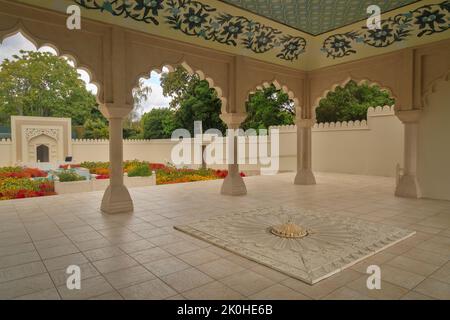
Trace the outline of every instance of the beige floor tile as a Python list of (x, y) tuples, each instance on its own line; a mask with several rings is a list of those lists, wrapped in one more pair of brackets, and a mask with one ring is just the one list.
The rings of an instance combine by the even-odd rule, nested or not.
[(260, 300), (310, 300), (310, 298), (297, 292), (290, 288), (280, 284), (276, 284), (257, 293), (250, 296), (249, 299)]
[(161, 277), (161, 281), (162, 280), (180, 293), (196, 288), (213, 281), (213, 279), (200, 271), (194, 268), (190, 268), (167, 275)]
[(400, 299), (402, 300), (433, 300), (433, 298), (427, 296), (414, 291), (411, 291), (409, 292)]
[[(50, 275), (53, 281), (56, 286), (60, 286), (66, 284), (67, 280), (70, 275), (66, 273), (67, 269), (68, 268), (62, 268), (64, 269), (55, 270), (50, 272)], [(99, 276), (100, 274), (94, 266), (90, 263), (85, 263), (79, 265), (81, 273), (81, 279), (82, 281), (93, 277)]]
[(215, 281), (194, 289), (184, 292), (183, 295), (186, 299), (193, 300), (239, 300), (244, 298), (242, 295), (219, 282)]
[(79, 290), (75, 289), (69, 290), (66, 285), (62, 285), (57, 288), (59, 293), (64, 300), (81, 300), (88, 299), (94, 297), (99, 296), (106, 293), (113, 292), (114, 290), (108, 282), (101, 276), (91, 278), (81, 281), (81, 289)]
[(184, 261), (193, 266), (197, 266), (215, 260), (220, 259), (220, 256), (209, 251), (205, 249), (201, 249), (193, 251), (180, 255), (177, 257)]
[(38, 249), (39, 254), (42, 258), (43, 259), (48, 259), (67, 255), (79, 252), (78, 248), (73, 244), (69, 243), (71, 244), (66, 244), (59, 246), (54, 246), (46, 248)]
[(244, 268), (238, 265), (223, 258), (216, 260), (195, 267), (204, 273), (215, 279), (221, 279), (236, 273), (243, 272)]
[(69, 255), (54, 258), (45, 260), (44, 259), (44, 263), (48, 271), (52, 271), (62, 269), (66, 269), (68, 266), (73, 265), (79, 265), (87, 263), (88, 261), (85, 257), (85, 256), (80, 253), (77, 253)]
[(101, 260), (117, 256), (123, 255), (124, 253), (123, 251), (116, 247), (103, 247), (105, 248), (101, 248), (85, 251), (83, 253), (91, 262), (94, 261)]
[(39, 261), (40, 262), (33, 262), (11, 267), (0, 269), (0, 283), (6, 282), (23, 278), (38, 274), (45, 273), (46, 271), (45, 267), (43, 263)]
[(440, 254), (435, 253), (421, 249), (417, 248), (414, 248), (404, 253), (403, 256), (417, 260), (423, 262), (434, 265), (439, 266), (439, 267), (445, 264), (448, 260), (448, 259)]
[(18, 253), (18, 254), (1, 257), (0, 258), (0, 269), (1, 269), (14, 266), (31, 262), (39, 261), (41, 260), (39, 254), (35, 251), (28, 251), (30, 252)]
[(416, 287), (414, 290), (415, 291), (424, 295), (432, 297), (436, 299), (446, 300), (450, 300), (450, 284), (433, 279), (428, 278)]
[(388, 265), (381, 265), (381, 274), (382, 280), (387, 281), (391, 283), (402, 287), (408, 289), (412, 289), (425, 279), (425, 277), (411, 272)]
[(237, 273), (222, 279), (220, 281), (229, 287), (237, 291), (245, 296), (250, 296), (269, 287), (275, 283), (273, 281), (255, 272), (248, 270), (244, 270), (244, 271)]
[(428, 276), (438, 269), (439, 267), (434, 265), (403, 256), (399, 256), (387, 262), (387, 265), (389, 265), (424, 276)]
[(450, 262), (448, 262), (430, 276), (430, 278), (432, 278), (436, 280), (450, 284)]
[(135, 252), (131, 253), (130, 252), (130, 256), (140, 263), (143, 264), (159, 260), (170, 257), (172, 256), (166, 251), (158, 247), (148, 249)]
[(118, 247), (123, 251), (129, 254), (135, 252), (155, 247), (155, 245), (148, 241), (149, 240), (144, 240), (139, 240), (118, 244)]
[(163, 246), (161, 247), (165, 250), (170, 253), (174, 255), (181, 255), (187, 252), (195, 251), (200, 249), (198, 246), (194, 244), (189, 242), (184, 241), (182, 242), (178, 242)]
[(101, 295), (89, 298), (89, 300), (123, 300), (123, 298), (118, 292), (114, 291), (113, 292), (109, 292)]
[[(345, 285), (349, 288), (357, 291), (361, 293), (365, 296), (372, 297), (370, 298), (384, 300), (399, 299), (407, 293), (409, 290), (382, 280), (381, 283), (381, 289), (367, 289), (367, 282), (368, 276), (363, 276)], [(383, 272), (382, 275), (383, 278)]]
[(56, 288), (53, 288), (49, 289), (33, 293), (21, 296), (17, 298), (14, 299), (19, 300), (59, 300), (61, 299)]
[(116, 256), (102, 260), (97, 261), (93, 262), (93, 264), (97, 269), (100, 272), (104, 274), (108, 273), (122, 269), (124, 269), (137, 265), (138, 263), (128, 255), (122, 255), (120, 256)]
[(190, 268), (191, 266), (179, 259), (174, 257), (170, 257), (168, 258), (162, 259), (151, 262), (144, 264), (144, 267), (150, 271), (154, 274), (159, 277), (163, 276), (180, 271)]
[(0, 299), (10, 299), (42, 291), (49, 289), (54, 288), (53, 282), (50, 277), (46, 272), (41, 274), (32, 276), (16, 280), (3, 283), (0, 283)]
[(358, 272), (351, 269), (347, 269), (342, 272), (321, 281), (313, 285), (310, 285), (302, 281), (291, 278), (282, 281), (281, 284), (285, 285), (301, 293), (314, 299), (319, 299), (324, 297), (341, 287), (342, 287), (360, 277), (362, 274)]
[(357, 291), (349, 288), (347, 287), (341, 287), (324, 297), (323, 300), (372, 300), (374, 299), (369, 297), (365, 295), (364, 295)]
[(113, 287), (117, 289), (121, 289), (130, 286), (138, 284), (150, 280), (155, 279), (155, 275), (154, 275), (142, 266), (136, 266), (124, 269), (104, 274), (104, 276)]
[(26, 243), (13, 245), (4, 247), (5, 246), (0, 246), (0, 257), (2, 257), (24, 253), (32, 251), (35, 251), (35, 246), (34, 248), (33, 243), (29, 242), (31, 243)]
[(157, 300), (164, 299), (177, 295), (176, 291), (171, 288), (159, 279), (155, 279), (145, 282), (123, 289), (119, 291), (122, 297), (129, 300)]

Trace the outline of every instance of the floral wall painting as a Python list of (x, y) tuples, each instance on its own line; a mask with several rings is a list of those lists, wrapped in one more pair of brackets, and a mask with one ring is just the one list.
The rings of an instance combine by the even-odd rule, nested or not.
[(442, 3), (423, 6), (411, 11), (399, 14), (382, 21), (381, 29), (375, 30), (371, 30), (362, 25), (361, 29), (344, 33), (334, 34), (325, 39), (322, 46), (321, 51), (326, 54), (328, 58), (337, 59), (357, 53), (355, 44), (361, 44), (370, 46), (376, 48), (382, 48), (390, 46), (395, 43), (404, 41), (411, 37), (416, 37), (420, 38), (449, 30), (450, 22), (450, 1), (447, 0)]
[[(130, 19), (156, 27), (164, 26), (190, 37), (195, 37), (209, 41), (250, 51), (255, 54), (272, 53), (274, 58), (290, 62), (298, 62), (309, 44), (305, 38), (298, 35), (294, 36), (278, 29), (241, 15), (233, 15), (215, 7), (208, 1), (186, 0), (71, 0), (86, 9), (98, 11), (126, 19)], [(366, 27), (364, 22), (351, 31), (331, 34), (319, 45), (322, 54), (331, 60), (356, 54), (359, 46), (363, 45), (375, 48), (386, 48), (396, 43), (403, 42), (414, 38), (421, 38), (449, 30), (450, 8), (450, 0), (446, 0), (442, 2), (427, 4), (382, 20), (381, 29), (371, 30)], [(313, 37), (309, 41), (323, 41)]]
[(78, 4), (87, 9), (98, 10), (102, 12), (107, 12), (113, 15), (157, 26), (164, 24), (168, 25), (174, 30), (179, 31), (188, 36), (196, 37), (230, 46), (239, 47), (249, 50), (257, 54), (272, 51), (277, 58), (288, 61), (296, 61), (306, 51), (307, 41), (302, 37), (289, 35), (279, 30), (241, 16), (235, 16), (224, 12), (220, 12), (215, 8), (199, 1), (191, 0), (136, 0), (132, 1), (116, 0), (73, 0)]

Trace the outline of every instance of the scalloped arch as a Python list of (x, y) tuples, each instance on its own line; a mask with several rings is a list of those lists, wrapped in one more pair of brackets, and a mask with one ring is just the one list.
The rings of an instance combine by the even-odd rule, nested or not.
[(204, 80), (208, 82), (210, 88), (214, 89), (216, 92), (218, 97), (221, 101), (222, 105), (221, 106), (221, 114), (227, 113), (226, 110), (227, 102), (227, 98), (223, 96), (223, 91), (221, 87), (217, 86), (214, 82), (213, 78), (207, 75), (206, 73), (199, 69), (195, 69), (190, 66), (189, 63), (184, 60), (175, 63), (171, 62), (164, 62), (156, 66), (152, 67), (149, 72), (143, 72), (138, 75), (135, 80), (133, 84), (133, 89), (139, 86), (139, 80), (143, 78), (148, 80), (151, 76), (151, 72), (155, 71), (162, 74), (163, 68), (169, 69), (169, 72), (173, 72), (177, 67), (182, 67), (191, 75), (196, 74), (199, 76), (200, 80)]
[(297, 114), (301, 114), (301, 110), (300, 103), (299, 99), (296, 97), (294, 92), (286, 85), (281, 84), (277, 79), (272, 79), (274, 80), (266, 80), (261, 82), (252, 89), (247, 91), (246, 100), (244, 101), (248, 102), (250, 97), (250, 95), (254, 94), (257, 90), (262, 90), (269, 87), (273, 84), (277, 90), (280, 90), (284, 93), (288, 95), (289, 99), (293, 101), (295, 108), (295, 113)]
[(335, 83), (328, 89), (324, 90), (320, 96), (313, 101), (312, 106), (312, 118), (316, 120), (316, 113), (315, 111), (319, 104), (321, 100), (327, 97), (328, 93), (335, 91), (337, 87), (344, 87), (351, 81), (355, 81), (358, 85), (365, 84), (369, 85), (370, 87), (374, 86), (378, 86), (383, 91), (388, 92), (391, 97), (398, 101), (398, 97), (394, 94), (392, 89), (379, 83), (379, 82), (368, 79), (367, 78), (357, 79), (353, 77), (347, 77), (342, 81)]
[(5, 40), (18, 34), (22, 35), (25, 38), (38, 50), (44, 47), (49, 47), (53, 49), (58, 57), (65, 57), (74, 63), (74, 68), (78, 70), (82, 70), (88, 74), (89, 78), (89, 84), (95, 85), (97, 88), (96, 101), (99, 105), (103, 104), (100, 97), (104, 96), (103, 95), (103, 87), (95, 75), (87, 65), (80, 64), (76, 54), (72, 52), (66, 50), (62, 50), (55, 44), (47, 40), (44, 40), (36, 36), (25, 27), (22, 22), (19, 21), (15, 26), (7, 30), (0, 31), (0, 44), (2, 44)]

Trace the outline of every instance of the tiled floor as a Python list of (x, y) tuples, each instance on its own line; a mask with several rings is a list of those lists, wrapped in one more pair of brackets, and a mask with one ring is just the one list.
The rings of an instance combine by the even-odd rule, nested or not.
[[(393, 196), (394, 179), (334, 174), (317, 174), (317, 186), (296, 186), (292, 184), (294, 174), (282, 174), (276, 176), (252, 177), (246, 178), (249, 195), (237, 198), (218, 195), (221, 181), (216, 181), (131, 189), (136, 211), (131, 215), (102, 215), (98, 209), (102, 195), (100, 192), (0, 202), (0, 299), (326, 299), (450, 299), (450, 201), (400, 199)], [(234, 210), (283, 204), (328, 212), (417, 230), (416, 235), (332, 277), (311, 286), (174, 230), (172, 226), (215, 215), (222, 215)], [(372, 264), (380, 265), (382, 272), (382, 290), (368, 290), (366, 286), (366, 267)], [(72, 264), (81, 266), (82, 290), (67, 290), (65, 269)]]

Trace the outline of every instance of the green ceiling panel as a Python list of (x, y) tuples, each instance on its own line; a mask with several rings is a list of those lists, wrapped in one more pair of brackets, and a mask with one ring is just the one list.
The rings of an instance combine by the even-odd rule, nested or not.
[(366, 12), (368, 6), (373, 5), (379, 5), (383, 13), (412, 3), (419, 2), (416, 0), (220, 0), (284, 24), (310, 34), (317, 35), (323, 33), (366, 19), (368, 15)]

